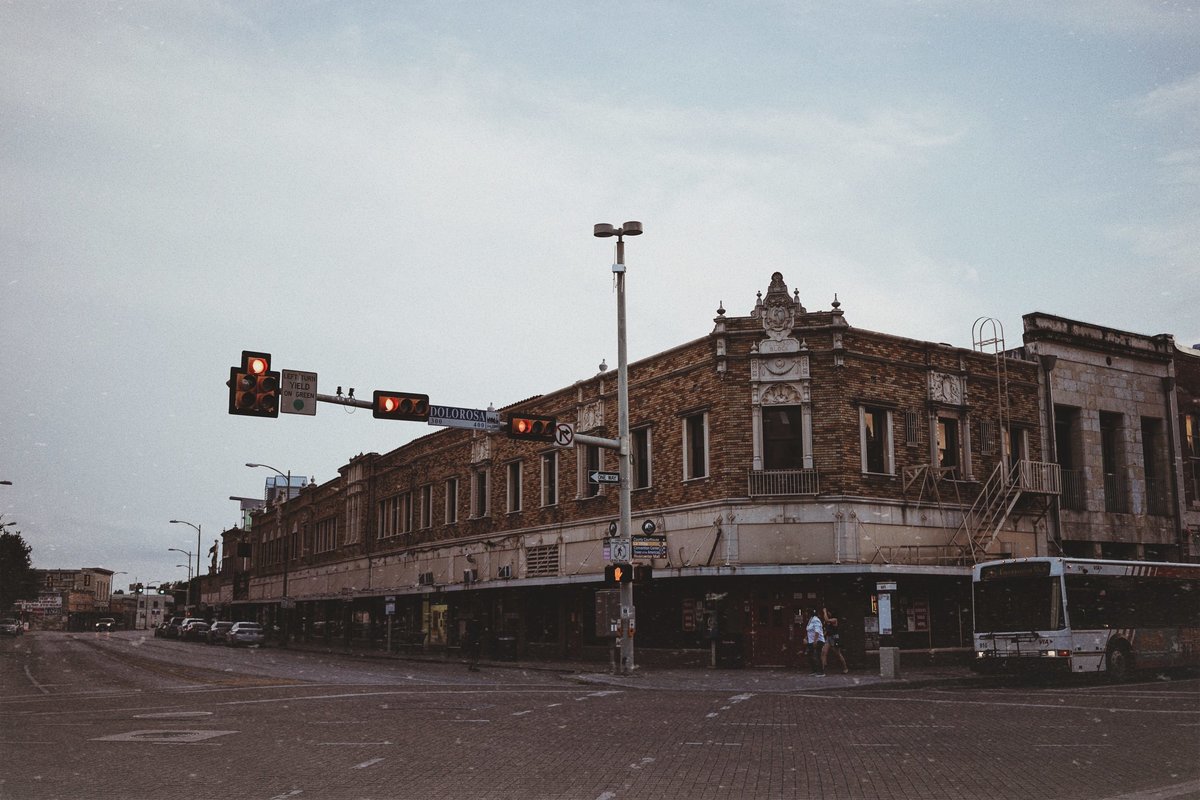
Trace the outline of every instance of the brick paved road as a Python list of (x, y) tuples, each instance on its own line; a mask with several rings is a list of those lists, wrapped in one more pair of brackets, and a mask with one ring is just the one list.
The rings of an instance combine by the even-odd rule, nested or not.
[(1200, 797), (1200, 682), (1195, 679), (1110, 686), (902, 689), (735, 692), (713, 690), (704, 671), (678, 673), (679, 686), (641, 689), (623, 685), (584, 685), (550, 673), (492, 669), (470, 674), (457, 665), (365, 662), (303, 653), (215, 648), (133, 638), (38, 634), (0, 643), (0, 752), (5, 752), (0, 798), (324, 798), (564, 798), (592, 800), (635, 798), (1137, 798)]

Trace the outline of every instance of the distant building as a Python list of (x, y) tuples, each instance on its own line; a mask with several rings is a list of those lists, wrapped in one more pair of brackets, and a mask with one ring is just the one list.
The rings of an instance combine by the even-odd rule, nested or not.
[(84, 568), (75, 570), (53, 569), (33, 569), (40, 587), (38, 600), (34, 601), (21, 601), (17, 603), (24, 617), (38, 627), (54, 629), (83, 629), (100, 617), (109, 615), (113, 571), (101, 568)]

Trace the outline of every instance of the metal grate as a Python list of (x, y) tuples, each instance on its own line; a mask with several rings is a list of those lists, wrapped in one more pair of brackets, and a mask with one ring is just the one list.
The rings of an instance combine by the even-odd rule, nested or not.
[(750, 470), (749, 475), (749, 496), (778, 495), (815, 495), (819, 493), (819, 475), (817, 469), (800, 469), (796, 470)]
[(557, 544), (530, 546), (526, 551), (526, 573), (528, 577), (541, 576), (556, 576), (559, 571), (559, 549)]
[(919, 421), (919, 416), (918, 411), (908, 410), (904, 412), (905, 424), (905, 440), (907, 446), (914, 446), (918, 445)]

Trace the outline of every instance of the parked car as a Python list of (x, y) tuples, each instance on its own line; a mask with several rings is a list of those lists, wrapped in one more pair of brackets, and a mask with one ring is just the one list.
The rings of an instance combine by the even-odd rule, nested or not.
[(200, 619), (189, 619), (184, 622), (180, 629), (180, 639), (186, 641), (206, 641), (209, 628), (209, 624), (205, 621)]
[(226, 642), (228, 631), (232, 628), (234, 623), (229, 621), (216, 621), (210, 625), (207, 635), (207, 642), (210, 644), (222, 643)]
[(97, 631), (103, 631), (110, 632), (117, 629), (117, 621), (113, 618), (102, 618), (94, 624), (94, 629)]
[(262, 644), (265, 638), (263, 628), (259, 623), (251, 622), (238, 622), (232, 626), (226, 636), (226, 641), (229, 646), (236, 646), (244, 644)]
[(0, 619), (0, 635), (16, 637), (23, 634), (24, 630), (23, 624), (18, 620), (10, 618)]
[(185, 618), (176, 616), (171, 618), (163, 624), (161, 636), (164, 638), (178, 638), (180, 629)]

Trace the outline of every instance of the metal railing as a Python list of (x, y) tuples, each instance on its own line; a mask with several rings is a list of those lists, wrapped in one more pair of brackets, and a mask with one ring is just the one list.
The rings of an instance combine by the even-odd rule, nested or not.
[(1147, 476), (1145, 480), (1147, 512), (1151, 515), (1166, 516), (1170, 515), (1170, 492), (1168, 483), (1165, 479)]
[(749, 470), (749, 496), (794, 495), (815, 495), (819, 493), (819, 475), (817, 469), (797, 469), (793, 470)]
[(1124, 478), (1120, 475), (1107, 472), (1104, 476), (1105, 511), (1109, 513), (1129, 513), (1129, 496)]
[(1061, 496), (1061, 505), (1063, 509), (1081, 511), (1086, 510), (1086, 486), (1083, 470), (1061, 469), (1061, 476), (1062, 491)]

